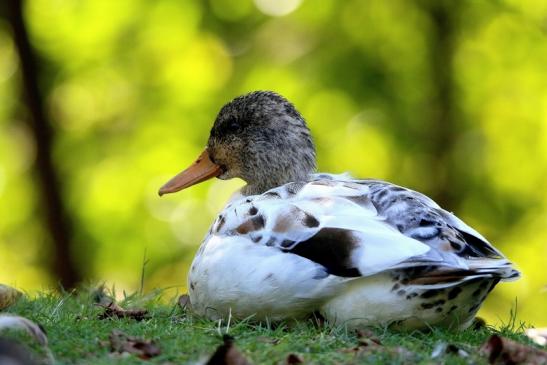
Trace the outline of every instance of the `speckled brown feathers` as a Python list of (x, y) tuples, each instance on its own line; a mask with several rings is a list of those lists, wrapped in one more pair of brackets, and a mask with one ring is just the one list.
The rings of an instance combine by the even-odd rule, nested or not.
[(291, 181), (307, 181), (308, 175), (315, 170), (315, 150), (311, 135), (303, 118), (289, 101), (274, 92), (258, 91), (239, 97), (224, 106), (219, 113), (211, 130), (208, 147), (211, 160), (224, 167), (224, 172), (219, 178), (224, 179), (239, 177), (246, 181), (248, 185), (241, 191), (246, 195), (257, 194)]

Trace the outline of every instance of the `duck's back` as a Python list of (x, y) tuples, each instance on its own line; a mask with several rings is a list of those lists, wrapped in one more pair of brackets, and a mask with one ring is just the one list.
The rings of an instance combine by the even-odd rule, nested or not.
[(358, 324), (398, 322), (409, 327), (420, 327), (420, 323), (443, 323), (441, 316), (474, 316), (485, 296), (499, 280), (508, 280), (519, 276), (508, 261), (483, 237), (452, 214), (442, 209), (433, 201), (420, 193), (378, 180), (357, 180), (345, 175), (318, 174), (308, 182), (287, 184), (259, 195), (236, 198), (230, 202), (216, 220), (195, 259), (190, 274), (190, 296), (197, 311), (210, 316), (205, 307), (222, 315), (228, 309), (243, 316), (257, 313), (259, 317), (284, 318), (321, 310), (334, 322), (342, 323), (350, 320)]

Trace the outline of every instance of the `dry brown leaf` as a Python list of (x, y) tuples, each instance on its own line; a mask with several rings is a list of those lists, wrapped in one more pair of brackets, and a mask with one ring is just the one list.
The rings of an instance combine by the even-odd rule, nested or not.
[(354, 347), (339, 350), (339, 351), (349, 353), (354, 353), (356, 357), (359, 356), (365, 356), (371, 353), (378, 352), (388, 353), (400, 357), (411, 359), (415, 354), (405, 348), (397, 346), (395, 347), (385, 347), (372, 331), (368, 330), (357, 330), (356, 333), (358, 337), (358, 345)]
[(6, 285), (0, 284), (0, 310), (2, 310), (12, 305), (21, 297), (22, 293), (19, 291), (11, 287)]
[(519, 343), (497, 335), (492, 335), (482, 346), (480, 352), (487, 356), (490, 364), (547, 364), (547, 352), (530, 346)]
[(206, 364), (207, 365), (252, 365), (241, 353), (234, 344), (234, 339), (228, 335), (224, 335), (223, 339), (224, 343), (218, 347)]
[(184, 294), (180, 296), (178, 300), (178, 304), (182, 310), (187, 310), (191, 308), (191, 305), (189, 297), (187, 294)]
[(121, 308), (118, 304), (112, 301), (112, 302), (104, 304), (102, 303), (96, 304), (101, 307), (104, 308), (104, 312), (98, 315), (98, 319), (100, 320), (108, 318), (130, 318), (135, 320), (140, 321), (147, 318), (148, 311), (144, 309), (125, 309)]
[(368, 330), (358, 330), (355, 332), (358, 338), (358, 345), (354, 347), (342, 349), (339, 351), (344, 352), (352, 352), (356, 354), (373, 350), (377, 349), (383, 346), (381, 342), (375, 335), (372, 331)]
[(359, 346), (382, 346), (381, 342), (372, 331), (368, 330), (357, 330), (356, 333), (358, 338)]
[(368, 351), (375, 348), (383, 346), (381, 342), (375, 335), (372, 331), (368, 330), (356, 330), (355, 332), (357, 336), (358, 340), (358, 345), (354, 347), (340, 350), (343, 352), (355, 352), (355, 353), (359, 352)]
[(140, 358), (145, 360), (159, 355), (161, 351), (157, 345), (152, 341), (130, 336), (118, 330), (113, 330), (109, 336), (111, 352), (121, 354), (127, 353), (136, 355)]
[(286, 365), (303, 364), (304, 362), (303, 358), (300, 355), (292, 353), (288, 355), (285, 361), (285, 363)]

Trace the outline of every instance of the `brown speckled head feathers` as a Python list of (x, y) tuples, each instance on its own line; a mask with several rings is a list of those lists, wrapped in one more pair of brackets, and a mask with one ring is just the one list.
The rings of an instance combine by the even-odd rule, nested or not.
[(315, 169), (315, 149), (310, 132), (303, 118), (291, 103), (281, 96), (271, 91), (257, 91), (236, 98), (224, 106), (220, 111), (211, 130), (207, 148), (212, 161), (222, 167), (223, 172), (218, 178), (227, 179), (239, 177), (248, 183), (241, 191), (245, 196), (262, 193), (272, 188), (294, 181), (307, 181)]

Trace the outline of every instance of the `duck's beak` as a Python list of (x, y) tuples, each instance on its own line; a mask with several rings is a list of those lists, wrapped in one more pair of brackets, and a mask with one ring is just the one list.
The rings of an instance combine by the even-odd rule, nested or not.
[(175, 176), (159, 189), (159, 196), (170, 193), (176, 192), (214, 177), (219, 176), (222, 170), (220, 166), (212, 162), (209, 156), (207, 149), (205, 149), (194, 163), (189, 167)]

